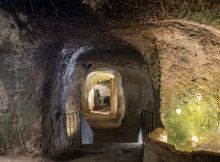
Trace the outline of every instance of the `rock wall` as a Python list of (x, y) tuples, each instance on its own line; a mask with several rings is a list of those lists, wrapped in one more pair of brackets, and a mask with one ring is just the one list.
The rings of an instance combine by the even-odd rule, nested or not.
[(12, 149), (17, 153), (25, 151), (36, 154), (41, 154), (40, 148), (41, 146), (41, 116), (42, 118), (41, 109), (42, 106), (40, 100), (42, 99), (38, 96), (42, 96), (43, 83), (44, 77), (41, 67), (39, 65), (40, 63), (37, 56), (37, 52), (38, 44), (33, 42), (29, 41), (22, 40), (19, 36), (20, 32), (15, 22), (11, 16), (4, 12), (0, 11), (1, 22), (0, 27), (1, 32), (0, 37), (0, 70), (1, 96), (1, 105), (5, 106), (1, 108), (0, 115), (0, 153), (4, 153), (8, 150)]
[[(220, 42), (219, 31), (213, 28), (203, 26), (186, 22), (177, 22), (165, 21), (165, 22), (155, 24), (135, 31), (128, 30), (126, 34), (121, 31), (114, 31), (116, 35), (129, 42), (138, 48), (142, 52), (143, 56), (149, 60), (149, 70), (153, 81), (155, 98), (160, 98), (162, 100), (156, 100), (157, 109), (160, 110), (163, 123), (168, 132), (168, 142), (174, 144), (178, 149), (188, 151), (195, 150), (197, 149), (219, 151), (218, 139), (219, 135), (219, 79), (220, 59), (219, 55), (220, 49)], [(193, 135), (200, 139), (195, 148), (193, 148), (192, 139)], [(180, 114), (176, 114), (176, 109), (180, 109)]]
[(190, 153), (178, 151), (172, 146), (161, 142), (152, 140), (153, 139), (148, 139), (148, 142), (147, 140), (145, 148), (144, 153), (144, 157), (143, 162), (162, 162), (160, 161), (167, 162), (188, 162), (186, 161), (195, 162), (218, 162), (220, 157), (219, 155), (208, 152), (196, 152)]
[(17, 25), (17, 21), (9, 14), (2, 10), (0, 10), (0, 15), (1, 19), (0, 28), (1, 32), (0, 37), (0, 71), (1, 93), (1, 105), (4, 105), (0, 112), (0, 154), (10, 153), (14, 154), (22, 154), (41, 155), (45, 154), (44, 146), (45, 132), (44, 128), (45, 116), (44, 116), (47, 112), (51, 90), (51, 81), (54, 77), (53, 73), (56, 73), (55, 69), (56, 65), (57, 54), (62, 43), (57, 44), (56, 41), (43, 41), (38, 39), (37, 35), (28, 31), (28, 29), (21, 28)]

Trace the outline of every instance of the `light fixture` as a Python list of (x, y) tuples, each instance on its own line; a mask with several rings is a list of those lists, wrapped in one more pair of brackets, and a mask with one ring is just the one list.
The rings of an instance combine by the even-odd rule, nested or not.
[(167, 134), (163, 132), (164, 133), (160, 135), (160, 139), (159, 140), (163, 142), (167, 142)]
[(199, 93), (196, 95), (197, 101), (201, 101), (202, 99), (202, 95)]
[(176, 114), (180, 115), (182, 113), (182, 109), (179, 108), (175, 109), (176, 113)]
[(193, 134), (192, 139), (191, 137), (192, 142), (196, 143), (200, 142), (199, 141), (198, 137)]
[(192, 143), (192, 147), (195, 148), (196, 148), (199, 141), (199, 138), (195, 135), (193, 133), (192, 139), (191, 137)]

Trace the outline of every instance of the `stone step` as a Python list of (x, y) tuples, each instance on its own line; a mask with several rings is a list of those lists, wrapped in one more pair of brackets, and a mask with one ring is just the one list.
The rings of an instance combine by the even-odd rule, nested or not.
[(142, 149), (144, 147), (143, 143), (104, 143), (100, 144), (89, 144), (83, 145), (80, 149), (81, 151), (86, 152), (91, 152), (98, 153), (112, 151), (126, 150), (130, 149), (128, 150), (137, 149)]

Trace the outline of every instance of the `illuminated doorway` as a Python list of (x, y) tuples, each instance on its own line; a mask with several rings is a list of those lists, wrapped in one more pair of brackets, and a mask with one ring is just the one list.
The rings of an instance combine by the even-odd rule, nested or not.
[(121, 121), (124, 115), (125, 108), (124, 93), (123, 91), (121, 78), (120, 74), (113, 70), (98, 70), (100, 71), (96, 71), (89, 73), (86, 79), (86, 83), (85, 102), (85, 117), (92, 128), (115, 128), (120, 126), (121, 125)]

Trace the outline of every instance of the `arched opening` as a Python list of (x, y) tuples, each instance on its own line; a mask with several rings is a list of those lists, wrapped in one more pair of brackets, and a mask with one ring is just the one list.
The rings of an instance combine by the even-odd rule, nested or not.
[(100, 70), (94, 71), (88, 74), (86, 79), (85, 92), (85, 101), (84, 99), (85, 105), (85, 117), (92, 128), (109, 128), (120, 127), (122, 119), (123, 119), (125, 108), (125, 103), (124, 94), (122, 86), (121, 76), (120, 75), (117, 71), (108, 69), (110, 70)]
[[(69, 96), (66, 103), (66, 122), (70, 122), (67, 126), (68, 131), (68, 135), (72, 145), (97, 144), (122, 144), (126, 147), (131, 144), (139, 145), (143, 144), (144, 132), (146, 134), (145, 127), (149, 127), (151, 131), (153, 129), (154, 119), (151, 114), (142, 114), (147, 110), (154, 111), (153, 102), (154, 102), (153, 93), (150, 77), (149, 76), (146, 62), (143, 57), (138, 51), (128, 44), (112, 38), (102, 38), (103, 41), (94, 43), (96, 46), (89, 51), (86, 51), (81, 54), (77, 53), (78, 55), (74, 65), (75, 70), (73, 71), (74, 77), (69, 90)], [(149, 125), (143, 124), (147, 119), (150, 120)]]
[[(81, 45), (77, 48), (70, 45), (62, 50), (62, 59), (60, 67), (62, 67), (58, 77), (59, 84), (54, 88), (60, 92), (53, 100), (62, 99), (60, 103), (54, 104), (54, 120), (57, 124), (53, 130), (58, 130), (53, 139), (55, 139), (62, 134), (62, 138), (58, 142), (54, 140), (59, 153), (61, 149), (76, 149), (82, 149), (88, 146), (93, 148), (97, 146), (112, 148), (113, 147), (127, 148), (143, 146), (143, 141), (145, 130), (143, 116), (143, 112), (146, 110), (154, 111), (154, 99), (151, 80), (148, 71), (148, 67), (146, 62), (142, 55), (131, 45), (111, 37), (100, 37), (99, 39), (89, 40), (85, 46)], [(147, 113), (145, 117), (151, 120), (151, 128), (153, 129), (154, 118), (149, 117)], [(61, 147), (58, 143), (62, 143)]]

